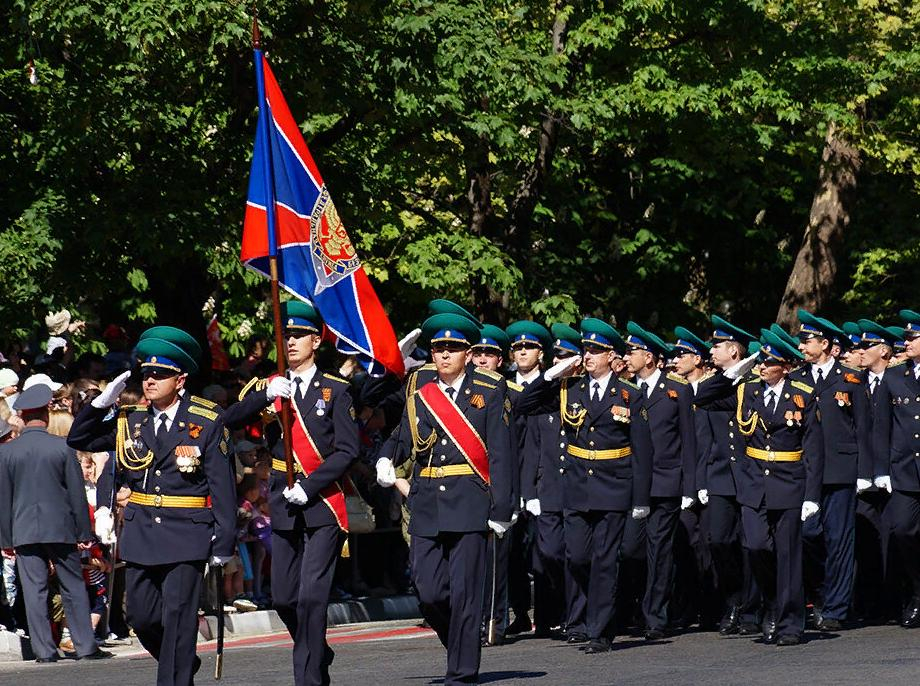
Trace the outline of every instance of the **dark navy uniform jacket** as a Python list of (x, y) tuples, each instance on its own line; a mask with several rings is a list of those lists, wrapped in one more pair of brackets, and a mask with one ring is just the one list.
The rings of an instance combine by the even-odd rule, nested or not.
[[(301, 522), (308, 527), (339, 525), (330, 508), (320, 496), (321, 491), (332, 484), (339, 483), (359, 453), (359, 435), (352, 402), (349, 383), (343, 379), (317, 370), (303, 398), (296, 401), (298, 413), (324, 462), (308, 476), (295, 471), (296, 482), (300, 484), (309, 499), (305, 506), (292, 505), (281, 494), (287, 485), (286, 472), (273, 469), (270, 480), (269, 506), (273, 530), (292, 530)], [(284, 461), (284, 443), (279, 419), (266, 426), (265, 436), (274, 459)], [(269, 405), (264, 388), (245, 395), (241, 402), (257, 413)], [(297, 417), (292, 415), (292, 421), (297, 421)]]
[[(579, 422), (563, 418), (564, 437), (560, 435), (557, 444), (560, 469), (564, 467), (564, 508), (579, 511), (627, 511), (634, 507), (649, 505), (652, 475), (652, 449), (647, 412), (644, 408), (644, 398), (635, 385), (614, 376), (610, 379), (606, 393), (599, 404), (590, 399), (590, 375), (545, 381), (542, 376), (525, 389), (521, 403), (521, 411), (531, 414), (544, 414), (562, 411), (560, 394), (564, 388), (567, 396), (565, 410), (567, 417), (584, 416)], [(588, 450), (606, 450), (631, 448), (632, 454), (628, 457), (602, 460), (584, 459), (570, 455), (565, 448), (569, 445)], [(617, 421), (614, 417), (628, 415), (628, 421)]]
[(914, 364), (907, 362), (892, 366), (885, 373), (876, 390), (877, 413), (874, 431), (880, 463), (878, 475), (890, 475), (893, 489), (908, 492), (920, 492), (920, 383), (914, 375)]
[[(747, 456), (742, 449), (737, 458), (737, 502), (752, 508), (781, 509), (800, 508), (804, 500), (820, 502), (824, 459), (823, 440), (815, 395), (812, 387), (787, 377), (775, 411), (767, 410), (764, 403), (765, 383), (758, 381), (743, 382), (741, 405), (739, 410), (737, 388), (724, 374), (718, 373), (708, 380), (708, 388), (722, 399), (703, 404), (697, 396), (699, 407), (734, 411), (736, 416), (735, 427), (743, 445), (766, 451), (785, 452), (803, 451), (802, 459), (794, 462), (764, 460)], [(752, 434), (743, 436), (740, 426), (755, 418)], [(787, 413), (799, 413), (801, 420), (791, 419), (793, 426), (787, 424)]]
[[(869, 370), (865, 369), (860, 372), (860, 378), (866, 386), (870, 402), (871, 412), (873, 469), (872, 470), (873, 477), (888, 475), (889, 463), (889, 459), (887, 454), (883, 454), (880, 448), (880, 443), (878, 439), (877, 428), (879, 420), (879, 398), (883, 395), (878, 392), (884, 378), (888, 374), (889, 370), (885, 370), (882, 376), (877, 383), (875, 392), (873, 394), (869, 374)], [(874, 486), (871, 490), (877, 490)]]
[(566, 432), (561, 425), (558, 409), (554, 412), (529, 416), (527, 424), (527, 436), (525, 440), (525, 456), (521, 475), (522, 497), (526, 500), (539, 499), (541, 512), (561, 512), (563, 508), (564, 477), (567, 457), (565, 446), (567, 442)]
[[(693, 390), (687, 381), (675, 374), (662, 374), (650, 395), (644, 398), (644, 406), (648, 415), (648, 425), (651, 436), (652, 452), (652, 472), (651, 497), (696, 497), (695, 479), (697, 462), (696, 441), (696, 429), (693, 408)], [(646, 395), (640, 388), (640, 393)]]
[(19, 438), (0, 446), (0, 547), (5, 548), (38, 543), (62, 543), (71, 544), (91, 540), (92, 534), (82, 472), (74, 450), (68, 447), (62, 438), (48, 434), (46, 428), (26, 427)]
[(523, 479), (524, 463), (527, 458), (528, 447), (526, 442), (527, 438), (529, 418), (517, 410), (524, 387), (510, 380), (506, 379), (509, 400), (511, 404), (511, 444), (514, 457), (512, 464), (512, 502), (518, 504), (523, 495)]
[[(153, 451), (153, 463), (145, 470), (128, 470), (119, 465), (120, 475), (116, 482), (139, 494), (210, 498), (210, 507), (158, 507), (129, 503), (124, 510), (124, 527), (119, 543), (119, 554), (125, 561), (142, 565), (156, 565), (205, 560), (214, 555), (230, 557), (234, 554), (236, 538), (236, 496), (232, 462), (229, 456), (228, 434), (212, 402), (183, 393), (171, 427), (162, 443), (156, 439), (152, 410), (145, 406), (126, 406), (117, 413), (127, 419), (129, 441), (138, 457)], [(115, 425), (117, 417), (106, 418), (110, 409), (97, 409), (88, 403), (74, 420), (67, 442), (73, 448), (90, 451), (112, 450), (116, 447)], [(180, 446), (198, 448), (200, 465), (191, 472), (179, 471), (175, 450)]]
[(809, 363), (790, 373), (789, 378), (813, 387), (821, 417), (825, 454), (823, 483), (828, 484), (855, 484), (857, 478), (873, 479), (873, 452), (871, 442), (871, 406), (867, 387), (859, 375), (859, 371), (845, 366), (836, 360), (826, 378), (816, 385)]
[[(709, 413), (704, 410), (698, 409), (694, 403), (693, 414), (696, 437), (696, 451), (697, 455), (696, 476), (696, 486), (697, 490), (703, 489), (707, 490), (709, 463), (714, 447), (714, 440), (712, 428), (709, 419)], [(730, 495), (734, 495), (734, 482), (731, 478), (732, 491)]]
[[(468, 464), (462, 453), (430, 413), (416, 392), (409, 398), (417, 414), (417, 434), (421, 440), (431, 440), (431, 446), (422, 451), (414, 451), (408, 404), (399, 426), (379, 454), (399, 465), (412, 455), (415, 461), (408, 499), (410, 514), (409, 534), (433, 538), (443, 532), (486, 532), (488, 520), (509, 522), (516, 504), (512, 498), (512, 472), (516, 458), (511, 441), (511, 410), (504, 378), (496, 373), (468, 365), (456, 401), (457, 406), (484, 442), (488, 453), (490, 486), (476, 474), (433, 478), (420, 476), (422, 468)], [(472, 401), (478, 396), (482, 401)]]

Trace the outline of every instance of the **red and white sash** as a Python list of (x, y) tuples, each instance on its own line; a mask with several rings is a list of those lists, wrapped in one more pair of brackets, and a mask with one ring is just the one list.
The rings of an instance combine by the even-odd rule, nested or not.
[(490, 484), (488, 454), (483, 440), (459, 408), (444, 392), (436, 382), (430, 382), (419, 388), (419, 394), (425, 406), (454, 443), (475, 472), (486, 484)]

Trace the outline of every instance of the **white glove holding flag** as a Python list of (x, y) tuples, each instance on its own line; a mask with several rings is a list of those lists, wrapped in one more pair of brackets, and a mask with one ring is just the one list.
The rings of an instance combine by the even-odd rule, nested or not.
[(293, 487), (286, 487), (282, 492), (283, 497), (290, 503), (294, 505), (303, 506), (307, 504), (308, 500), (307, 496), (301, 485), (299, 483), (295, 483)]
[(548, 381), (558, 378), (564, 374), (567, 370), (580, 364), (582, 360), (582, 356), (576, 355), (563, 360), (549, 368), (544, 374), (544, 379)]
[(271, 402), (278, 397), (288, 399), (292, 396), (292, 384), (291, 380), (283, 376), (277, 376), (269, 382), (266, 391), (266, 399)]
[(394, 465), (390, 459), (384, 457), (377, 460), (376, 467), (377, 483), (381, 486), (387, 488), (394, 486), (396, 482), (396, 477)]
[(801, 521), (805, 521), (816, 514), (817, 514), (821, 507), (816, 503), (812, 501), (804, 501), (802, 506), (801, 517)]
[(114, 405), (120, 395), (127, 385), (127, 381), (131, 374), (130, 370), (122, 373), (107, 385), (103, 391), (97, 397), (92, 400), (91, 405), (98, 409), (104, 409)]
[(101, 507), (96, 510), (94, 516), (94, 531), (101, 543), (108, 545), (114, 544), (116, 539), (114, 532), (115, 521), (111, 510), (107, 507)]

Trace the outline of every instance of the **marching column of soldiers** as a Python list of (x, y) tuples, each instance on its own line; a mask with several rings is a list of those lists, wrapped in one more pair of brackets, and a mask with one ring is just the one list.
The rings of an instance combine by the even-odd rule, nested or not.
[[(284, 304), (285, 373), (253, 381), (228, 410), (186, 391), (187, 376), (196, 373), (203, 353), (193, 337), (173, 327), (155, 326), (140, 337), (145, 405), (115, 406), (129, 373), (119, 376), (76, 417), (66, 444), (79, 450), (114, 450), (118, 475), (96, 495), (98, 504), (111, 503), (114, 490), (130, 489), (119, 546), (127, 571), (127, 615), (141, 642), (158, 662), (157, 684), (187, 686), (202, 664), (196, 655), (197, 601), (206, 567), (221, 568), (233, 555), (235, 528), (234, 464), (229, 457), (229, 431), (261, 419), (274, 457), (271, 490), (273, 601), (294, 642), (292, 668), (296, 685), (329, 684), (334, 653), (326, 642), (326, 611), (335, 563), (348, 533), (347, 472), (360, 453), (355, 406), (390, 406), (401, 416), (379, 451), (375, 471), (380, 486), (393, 487), (398, 466), (410, 473), (408, 496), (411, 572), (423, 615), (447, 651), (445, 685), (478, 683), (482, 650), (523, 632), (576, 644), (588, 655), (613, 651), (617, 634), (640, 632), (651, 642), (692, 624), (725, 635), (761, 636), (764, 644), (796, 645), (807, 627), (836, 632), (852, 621), (881, 622), (896, 619), (904, 628), (920, 628), (920, 313), (902, 309), (903, 327), (883, 326), (865, 319), (840, 326), (800, 309), (794, 336), (775, 325), (754, 335), (715, 315), (706, 338), (677, 326), (674, 344), (630, 321), (622, 334), (606, 321), (587, 317), (576, 326), (519, 321), (504, 329), (481, 323), (471, 312), (447, 300), (434, 300), (422, 326), (400, 343), (406, 360), (428, 358), (405, 376), (370, 379), (359, 391), (315, 366), (323, 325), (318, 311), (301, 301)], [(21, 532), (32, 494), (20, 452), (32, 445), (23, 439), (2, 447), (0, 544), (67, 568), (76, 543), (90, 536), (82, 515), (71, 535), (59, 540)], [(16, 408), (30, 413), (35, 442), (41, 439), (47, 390), (21, 395)], [(95, 534), (111, 540), (115, 517), (104, 505), (95, 512)], [(285, 398), (291, 402), (290, 437), (281, 426)], [(61, 493), (69, 492), (74, 476), (61, 469)], [(288, 482), (287, 442), (294, 459), (294, 479)], [(62, 466), (71, 453), (56, 444)]]

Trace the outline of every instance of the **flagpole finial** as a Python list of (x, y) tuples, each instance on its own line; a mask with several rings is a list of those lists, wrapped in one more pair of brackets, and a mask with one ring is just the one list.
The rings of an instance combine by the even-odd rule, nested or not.
[(258, 10), (254, 3), (252, 10), (252, 45), (253, 49), (261, 49), (261, 34), (258, 22)]

